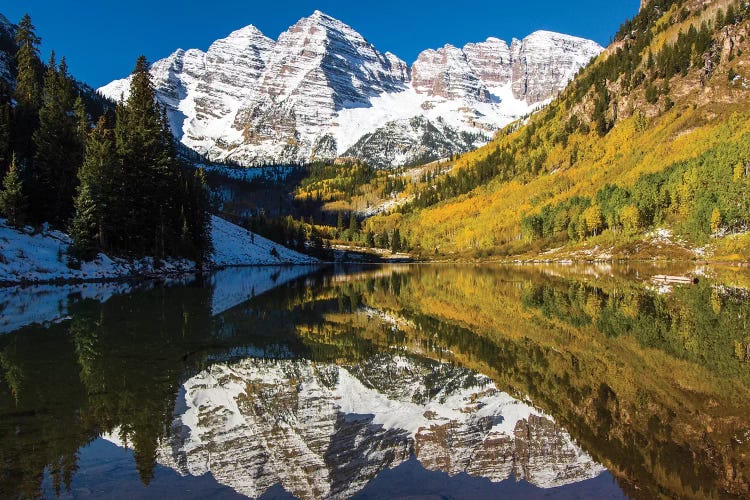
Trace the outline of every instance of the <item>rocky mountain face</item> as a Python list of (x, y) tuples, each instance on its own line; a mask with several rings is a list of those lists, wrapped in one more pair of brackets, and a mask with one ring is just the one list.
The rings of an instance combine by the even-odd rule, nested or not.
[(345, 157), (364, 159), (370, 164), (378, 168), (388, 168), (395, 165), (408, 166), (427, 163), (436, 159), (447, 157), (459, 151), (467, 151), (483, 145), (487, 137), (483, 132), (461, 130), (451, 127), (439, 115), (434, 121), (420, 115), (411, 118), (392, 121), (374, 131), (363, 136), (344, 153)]
[(13, 25), (0, 13), (0, 79), (8, 83), (12, 82), (13, 77), (11, 69), (16, 48), (14, 39), (15, 29)]
[(580, 69), (603, 49), (596, 44), (553, 32), (538, 31), (520, 41), (515, 39), (511, 46), (511, 83), (514, 97), (525, 98), (527, 102), (539, 102), (561, 91)]
[(546, 489), (595, 477), (605, 470), (574, 444), (571, 438), (550, 417), (498, 390), (489, 379), (471, 371), (420, 359), (380, 354), (354, 365), (338, 365), (300, 360), (276, 360), (249, 358), (238, 362), (217, 364), (189, 379), (183, 386), (177, 401), (172, 432), (158, 452), (158, 461), (185, 475), (200, 475), (210, 472), (216, 480), (247, 496), (258, 497), (275, 485), (300, 498), (350, 498), (383, 470), (396, 467), (413, 456), (428, 470), (467, 474), (499, 482), (512, 476)]
[(468, 44), (462, 49), (447, 45), (442, 49), (422, 51), (413, 67), (413, 85), (417, 92), (449, 99), (463, 98), (483, 102), (490, 102), (497, 89), (510, 85), (514, 98), (532, 105), (546, 100), (563, 89), (579, 69), (602, 50), (596, 43), (565, 35), (544, 31), (538, 31), (521, 40), (514, 39), (509, 47), (505, 41), (489, 37), (485, 42)]
[[(371, 161), (384, 167), (437, 158), (476, 147), (475, 140), (467, 141), (461, 133), (469, 133), (486, 142), (496, 129), (527, 113), (562, 89), (575, 72), (603, 49), (592, 41), (543, 31), (509, 44), (494, 38), (459, 49), (450, 45), (421, 53), (411, 68), (394, 54), (380, 52), (351, 27), (318, 11), (294, 24), (274, 42), (250, 25), (211, 45), (206, 52), (195, 49), (178, 51), (151, 66), (160, 101), (167, 107), (174, 133), (183, 143), (215, 160), (233, 160), (246, 165), (286, 162), (300, 163), (345, 156)], [(403, 134), (415, 117), (437, 129), (449, 128), (434, 145), (422, 140), (422, 134)], [(117, 99), (127, 94), (129, 80), (124, 78), (99, 89), (104, 95)], [(405, 146), (418, 152), (410, 156), (398, 153)], [(359, 144), (365, 136), (370, 147)]]

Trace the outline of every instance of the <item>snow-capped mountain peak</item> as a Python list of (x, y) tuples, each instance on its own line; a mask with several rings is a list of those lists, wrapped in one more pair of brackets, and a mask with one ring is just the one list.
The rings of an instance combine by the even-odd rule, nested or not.
[[(167, 107), (173, 131), (184, 144), (216, 160), (232, 159), (246, 165), (287, 162), (299, 163), (342, 156), (355, 156), (383, 167), (434, 159), (475, 147), (490, 138), (492, 132), (526, 113), (561, 90), (578, 69), (602, 50), (595, 42), (540, 30), (510, 45), (496, 37), (460, 48), (450, 45), (422, 52), (411, 67), (391, 52), (381, 53), (352, 27), (318, 10), (297, 22), (273, 41), (250, 24), (213, 43), (206, 52), (195, 49), (178, 51), (151, 65), (158, 99)], [(100, 92), (115, 99), (127, 94), (129, 79), (122, 79), (101, 87)], [(430, 130), (430, 140), (441, 147), (425, 143), (424, 130)], [(368, 147), (354, 147), (367, 136)], [(400, 134), (397, 141), (390, 140), (392, 132)], [(381, 150), (397, 146), (402, 152)], [(378, 151), (377, 159), (364, 151)], [(419, 127), (409, 124), (418, 117)]]

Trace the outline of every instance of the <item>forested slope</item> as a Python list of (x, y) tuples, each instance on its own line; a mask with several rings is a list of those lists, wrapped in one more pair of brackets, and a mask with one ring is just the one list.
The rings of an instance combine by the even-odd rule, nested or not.
[(627, 254), (628, 244), (656, 228), (670, 228), (689, 245), (716, 244), (718, 252), (727, 251), (728, 243), (717, 237), (745, 232), (750, 216), (750, 204), (747, 200), (750, 168), (750, 70), (748, 66), (750, 6), (739, 1), (654, 0), (645, 5), (637, 16), (623, 24), (610, 48), (584, 69), (550, 106), (526, 120), (506, 127), (489, 145), (459, 158), (453, 170), (416, 194), (414, 200), (396, 213), (371, 219), (368, 225), (375, 231), (397, 225), (415, 251), (427, 254), (460, 254), (478, 256), (535, 253), (554, 247), (608, 244)]

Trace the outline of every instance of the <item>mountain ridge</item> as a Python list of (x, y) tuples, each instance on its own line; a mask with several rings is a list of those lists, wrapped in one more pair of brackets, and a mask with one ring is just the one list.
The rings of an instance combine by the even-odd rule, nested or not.
[[(397, 166), (349, 149), (367, 134), (388, 135), (387, 127), (421, 115), (433, 123), (439, 116), (450, 124), (451, 133), (442, 136), (439, 142), (450, 145), (450, 155), (476, 146), (449, 139), (461, 131), (481, 134), (484, 144), (498, 128), (532, 111), (536, 106), (555, 95), (584, 64), (603, 49), (595, 43), (581, 38), (539, 31), (509, 45), (495, 37), (460, 48), (424, 50), (411, 67), (389, 51), (382, 53), (350, 26), (318, 10), (299, 21), (273, 41), (250, 24), (213, 43), (205, 52), (197, 49), (179, 50), (151, 66), (159, 100), (167, 107), (174, 135), (186, 145), (216, 161), (230, 160), (245, 165), (287, 162), (300, 163), (361, 154), (357, 159), (376, 162), (381, 167)], [(116, 100), (127, 93), (127, 79), (117, 80), (99, 89), (103, 94)], [(413, 137), (407, 146), (428, 152), (427, 160), (439, 159), (445, 153)], [(493, 47), (507, 45), (509, 53), (494, 53)], [(406, 158), (403, 163), (414, 163), (416, 158)]]

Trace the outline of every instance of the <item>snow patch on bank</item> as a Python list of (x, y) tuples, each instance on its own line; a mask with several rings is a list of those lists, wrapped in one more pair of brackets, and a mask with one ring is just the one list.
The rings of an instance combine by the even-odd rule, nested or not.
[(46, 228), (37, 233), (30, 227), (17, 229), (7, 226), (5, 219), (0, 219), (0, 282), (10, 283), (64, 281), (101, 281), (136, 275), (171, 275), (184, 273), (194, 270), (195, 266), (194, 262), (182, 259), (165, 259), (157, 266), (153, 258), (149, 257), (137, 260), (114, 259), (100, 253), (91, 262), (82, 262), (78, 269), (68, 255), (72, 240), (67, 234)]
[(211, 258), (211, 263), (216, 267), (255, 265), (304, 264), (317, 263), (316, 259), (293, 251), (216, 216), (212, 216), (212, 239), (214, 243), (214, 251)]
[[(100, 253), (91, 262), (81, 262), (79, 267), (67, 255), (73, 240), (68, 235), (59, 231), (45, 228), (38, 232), (29, 227), (18, 229), (10, 227), (4, 219), (0, 219), (0, 283), (11, 284), (64, 281), (68, 282), (83, 281), (104, 281), (139, 276), (163, 277), (184, 274), (196, 269), (195, 263), (185, 259), (165, 259), (157, 264), (152, 257), (135, 260), (112, 258)], [(310, 264), (318, 262), (313, 258), (295, 252), (213, 215), (211, 220), (214, 249), (209, 265), (214, 267), (295, 264)]]

